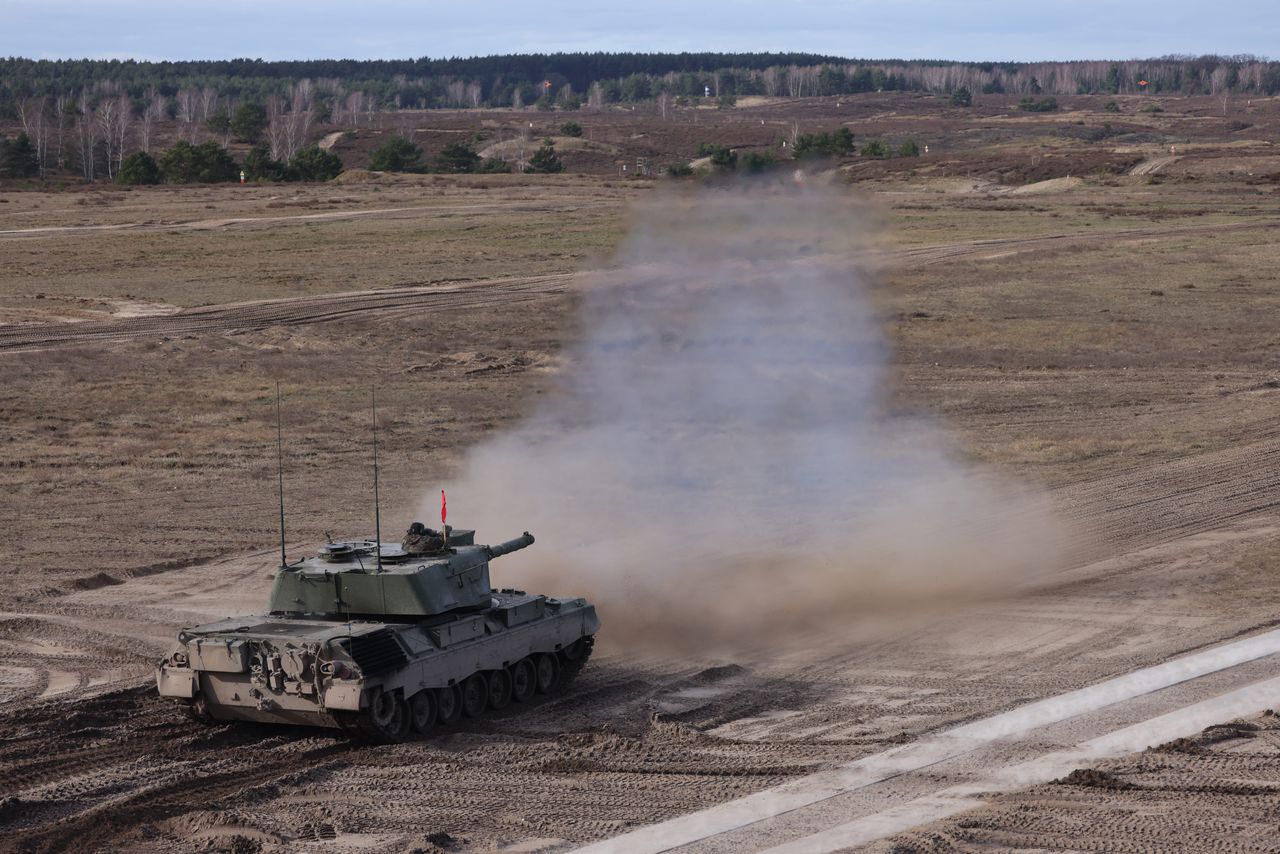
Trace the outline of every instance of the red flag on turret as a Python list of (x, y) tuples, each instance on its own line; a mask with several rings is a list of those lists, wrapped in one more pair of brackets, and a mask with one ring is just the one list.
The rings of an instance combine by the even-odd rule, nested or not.
[(446, 523), (447, 515), (447, 502), (445, 492), (442, 488), (441, 520), (443, 527)]

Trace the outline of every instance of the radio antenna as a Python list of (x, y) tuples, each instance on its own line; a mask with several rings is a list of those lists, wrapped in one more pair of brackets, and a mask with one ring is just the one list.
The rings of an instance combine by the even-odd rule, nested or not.
[(285, 536), (285, 514), (283, 488), (283, 465), (281, 399), (280, 384), (277, 380), (277, 463), (279, 506), (280, 550), (281, 568), (285, 568), (287, 564)]
[(376, 397), (376, 387), (371, 387), (372, 414), (374, 494), (375, 508), (375, 555), (377, 572), (382, 572), (381, 558), (379, 482), (377, 432)]

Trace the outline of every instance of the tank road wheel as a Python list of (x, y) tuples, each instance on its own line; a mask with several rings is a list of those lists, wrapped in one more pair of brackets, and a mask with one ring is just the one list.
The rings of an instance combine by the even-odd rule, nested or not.
[(394, 743), (402, 741), (407, 737), (410, 727), (410, 715), (406, 703), (393, 692), (378, 690), (370, 697), (367, 719), (370, 729), (371, 740), (387, 743)]
[(559, 681), (560, 671), (559, 657), (552, 653), (545, 653), (536, 656), (536, 692), (544, 695), (554, 690)]
[(450, 685), (435, 690), (435, 704), (437, 712), (437, 723), (441, 725), (448, 725), (457, 721), (461, 714), (461, 696), (458, 686)]
[(513, 694), (511, 677), (507, 669), (503, 668), (489, 672), (487, 679), (488, 687), (488, 707), (495, 711), (501, 710), (510, 704)]
[(488, 702), (489, 689), (488, 682), (483, 673), (475, 673), (464, 682), (461, 689), (462, 699), (462, 715), (469, 718), (479, 717), (485, 709)]
[(525, 658), (515, 663), (510, 669), (510, 677), (512, 689), (512, 699), (516, 702), (525, 702), (534, 695), (536, 688), (536, 669), (530, 658)]
[(437, 703), (433, 691), (429, 689), (418, 691), (409, 701), (411, 722), (413, 730), (420, 734), (428, 732), (432, 727), (436, 720)]

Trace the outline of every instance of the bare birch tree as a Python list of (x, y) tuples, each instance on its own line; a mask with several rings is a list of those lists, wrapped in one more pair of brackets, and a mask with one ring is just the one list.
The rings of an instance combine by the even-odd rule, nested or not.
[(42, 179), (46, 173), (49, 126), (47, 111), (48, 105), (48, 96), (18, 98), (17, 107), (23, 130), (32, 142), (36, 151), (38, 166), (38, 174)]
[(75, 142), (81, 173), (85, 180), (92, 182), (95, 178), (97, 135), (96, 124), (94, 120), (92, 104), (87, 88), (81, 90), (76, 100), (75, 111)]
[(195, 120), (198, 107), (196, 93), (189, 89), (184, 88), (179, 90), (176, 97), (177, 109), (176, 118), (179, 124), (178, 135), (180, 139), (185, 139), (193, 143), (196, 141)]
[(148, 92), (147, 99), (141, 114), (139, 124), (139, 145), (141, 150), (149, 153), (151, 149), (152, 137), (155, 126), (163, 118), (165, 106), (164, 97), (152, 88)]

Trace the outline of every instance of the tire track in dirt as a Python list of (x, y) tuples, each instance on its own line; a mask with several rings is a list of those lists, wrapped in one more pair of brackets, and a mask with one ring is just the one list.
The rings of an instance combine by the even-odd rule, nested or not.
[(994, 250), (1019, 251), (1100, 244), (1107, 244), (1118, 241), (1137, 241), (1211, 232), (1227, 232), (1243, 230), (1280, 227), (1280, 219), (1260, 218), (1253, 221), (1172, 226), (1157, 228), (1127, 228), (1104, 232), (1082, 233), (984, 239), (951, 244), (902, 248), (886, 252), (884, 256), (887, 263), (908, 268), (925, 266)]
[(564, 293), (571, 277), (566, 274), (484, 280), (446, 285), (410, 285), (390, 289), (242, 303), (187, 309), (174, 314), (28, 326), (0, 326), (0, 352), (41, 349), (97, 342), (114, 342), (225, 331), (253, 330), (283, 326), (295, 326), (334, 321), (361, 315), (437, 311), (544, 298)]
[(549, 210), (563, 210), (567, 211), (605, 206), (609, 203), (574, 201), (566, 204), (496, 202), (459, 205), (430, 205), (369, 209), (350, 209), (303, 214), (290, 214), (255, 217), (227, 217), (177, 222), (141, 222), (62, 226), (49, 226), (0, 230), (0, 239), (25, 239), (100, 232), (135, 231), (211, 230), (242, 227), (268, 226), (294, 222), (310, 222), (370, 218), (393, 218), (423, 214), (454, 214), (498, 210), (514, 212), (545, 212)]
[(1280, 484), (1274, 474), (1280, 467), (1280, 428), (1256, 433), (1254, 441), (1220, 450), (1137, 467), (1057, 490), (1054, 497), (1060, 513), (1084, 536), (1083, 557), (1089, 561), (1108, 553), (1124, 553), (1224, 527), (1231, 522), (1280, 509)]

